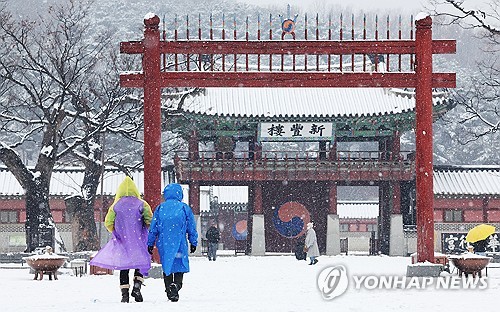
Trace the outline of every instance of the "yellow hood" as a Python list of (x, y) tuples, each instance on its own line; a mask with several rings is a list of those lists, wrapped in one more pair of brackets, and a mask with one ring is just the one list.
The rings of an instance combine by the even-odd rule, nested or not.
[(127, 176), (119, 186), (116, 192), (115, 198), (114, 200), (115, 204), (120, 198), (128, 196), (133, 196), (138, 198), (141, 199), (141, 196), (139, 191), (133, 180), (129, 177)]

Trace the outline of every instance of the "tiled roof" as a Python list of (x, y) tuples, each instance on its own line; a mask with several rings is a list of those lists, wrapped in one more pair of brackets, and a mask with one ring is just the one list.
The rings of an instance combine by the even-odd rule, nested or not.
[(220, 186), (218, 187), (213, 187), (213, 196), (217, 196), (219, 202), (232, 203), (248, 203), (248, 194), (247, 187), (243, 186)]
[[(203, 95), (185, 98), (183, 109), (188, 112), (211, 115), (251, 117), (274, 117), (278, 116), (297, 117), (319, 116), (328, 117), (361, 116), (367, 116), (391, 114), (395, 114), (414, 110), (415, 106), (414, 93), (398, 89), (368, 88), (241, 88), (206, 88)], [(446, 93), (436, 92), (434, 96), (434, 106), (447, 101)]]
[(500, 196), (500, 166), (481, 167), (467, 166), (449, 166), (447, 167), (437, 167), (434, 171), (433, 182), (434, 194), (437, 196), (453, 196), (476, 195), (486, 195)]
[(337, 205), (337, 213), (340, 218), (359, 218), (368, 219), (377, 218), (379, 214), (379, 203), (375, 202), (341, 202), (339, 201)]
[[(51, 196), (67, 196), (81, 194), (81, 185), (84, 176), (84, 172), (82, 168), (77, 168), (69, 170), (57, 170), (53, 172), (49, 191)], [(24, 195), (24, 190), (14, 176), (4, 168), (0, 168), (0, 196), (7, 196)], [(126, 177), (124, 173), (116, 171), (108, 171), (104, 173), (103, 195), (114, 195), (118, 186), (123, 180)], [(131, 173), (133, 179), (141, 193), (144, 191), (144, 176), (143, 171), (137, 171)], [(97, 189), (97, 194), (101, 195), (101, 186), (100, 183)]]
[[(441, 166), (435, 168), (433, 175), (434, 185), (434, 195), (439, 196), (489, 195), (496, 196), (500, 196), (500, 166), (481, 167), (467, 166)], [(72, 170), (56, 170), (53, 174), (50, 187), (50, 194), (57, 196), (67, 196), (80, 194), (80, 185), (83, 179), (84, 171), (80, 168)], [(24, 191), (16, 179), (9, 171), (4, 168), (0, 168), (0, 196), (8, 196), (23, 195)], [(248, 193), (235, 187), (230, 188), (220, 187), (214, 187), (214, 195), (218, 196), (220, 202), (246, 202), (248, 199)], [(105, 173), (104, 178), (103, 193), (106, 195), (114, 195), (119, 184), (126, 177), (123, 173), (116, 171), (110, 171)], [(131, 174), (140, 191), (143, 192), (144, 186), (144, 175), (142, 171), (136, 171)], [(101, 186), (99, 186), (96, 193), (101, 194)], [(168, 178), (164, 177), (162, 183)], [(187, 196), (187, 188), (185, 192)]]

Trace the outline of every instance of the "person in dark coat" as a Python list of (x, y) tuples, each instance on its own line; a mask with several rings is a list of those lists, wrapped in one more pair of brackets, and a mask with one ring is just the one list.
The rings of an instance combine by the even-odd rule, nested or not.
[(487, 240), (488, 239), (483, 239), (485, 240), (482, 240), (472, 243), (472, 245), (474, 249), (474, 253), (485, 256), (486, 250), (488, 245)]
[(151, 209), (148, 203), (141, 199), (140, 193), (132, 179), (127, 176), (117, 189), (114, 202), (109, 208), (105, 218), (105, 226), (112, 234), (112, 238), (93, 258), (90, 262), (91, 265), (109, 269), (120, 270), (120, 287), (122, 295), (121, 303), (129, 303), (129, 270), (134, 269), (133, 287), (131, 294), (134, 298), (136, 302), (143, 302), (143, 297), (140, 290), (144, 280), (143, 276), (147, 275), (151, 265), (151, 259), (146, 248), (146, 240), (148, 236), (147, 226), (151, 223), (152, 213)]
[(179, 291), (183, 285), (183, 274), (189, 271), (188, 246), (188, 240), (190, 245), (189, 250), (192, 254), (196, 251), (198, 236), (196, 229), (196, 224), (192, 210), (188, 205), (182, 202), (183, 196), (182, 188), (179, 184), (173, 183), (166, 186), (163, 193), (165, 201), (155, 209), (149, 231), (147, 243), (148, 246), (147, 251), (152, 255), (154, 246), (156, 244), (159, 254), (162, 266), (165, 289), (168, 299), (175, 303), (179, 298)]
[(208, 242), (208, 257), (209, 261), (215, 261), (216, 259), (216, 253), (218, 248), (218, 244), (220, 239), (220, 232), (217, 226), (216, 222), (213, 222), (209, 229), (207, 230), (206, 234), (206, 238)]
[(305, 241), (303, 240), (299, 240), (296, 245), (294, 253), (297, 260), (307, 260), (307, 254), (304, 250), (305, 246)]

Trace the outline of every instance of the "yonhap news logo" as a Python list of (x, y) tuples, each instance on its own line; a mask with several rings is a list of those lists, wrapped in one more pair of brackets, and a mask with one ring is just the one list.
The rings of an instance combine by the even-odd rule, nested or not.
[(317, 284), (322, 295), (325, 300), (331, 300), (343, 294), (347, 289), (349, 284), (348, 279), (347, 271), (345, 267), (340, 265), (333, 267), (328, 267), (322, 270), (319, 275), (317, 280)]
[(402, 290), (410, 290), (414, 289), (419, 290), (425, 289), (446, 290), (483, 290), (488, 288), (488, 277), (470, 278), (453, 275), (434, 277), (410, 277), (394, 275), (357, 275), (349, 276), (346, 267), (341, 265), (330, 267), (325, 267), (319, 274), (317, 280), (317, 286), (324, 300), (332, 300), (344, 294), (351, 284), (353, 290)]

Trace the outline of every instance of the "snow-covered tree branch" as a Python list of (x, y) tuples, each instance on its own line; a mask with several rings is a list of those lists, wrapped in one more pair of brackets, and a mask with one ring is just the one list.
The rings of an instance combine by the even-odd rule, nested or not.
[(468, 72), (464, 83), (454, 91), (454, 98), (464, 111), (458, 122), (461, 126), (462, 134), (456, 139), (464, 145), (487, 137), (491, 135), (496, 135), (499, 129), (500, 119), (499, 109), (500, 77), (499, 55), (500, 49), (500, 0), (491, 0), (482, 5), (472, 1), (440, 0), (430, 0), (433, 14), (441, 24), (450, 25), (457, 25), (467, 30), (470, 37), (476, 38), (481, 42), (480, 53), (476, 54), (476, 68)]

